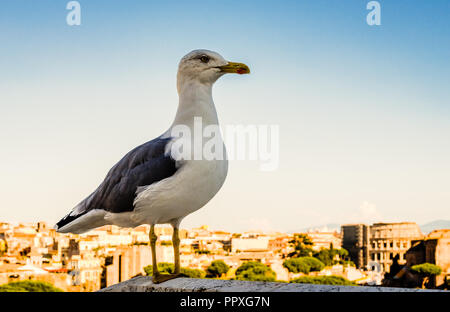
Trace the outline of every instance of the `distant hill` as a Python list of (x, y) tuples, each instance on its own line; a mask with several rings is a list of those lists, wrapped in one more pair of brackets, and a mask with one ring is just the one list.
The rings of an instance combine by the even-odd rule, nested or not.
[(424, 233), (422, 234), (427, 234), (433, 231), (433, 230), (442, 229), (450, 229), (450, 221), (448, 220), (437, 220), (421, 225), (420, 224), (421, 231)]

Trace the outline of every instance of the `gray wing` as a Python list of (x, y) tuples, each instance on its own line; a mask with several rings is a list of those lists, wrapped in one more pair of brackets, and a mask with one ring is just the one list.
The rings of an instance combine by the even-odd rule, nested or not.
[(157, 138), (135, 148), (123, 157), (108, 173), (101, 185), (88, 197), (84, 200), (69, 214), (59, 221), (56, 225), (60, 228), (90, 211), (94, 209), (101, 209), (113, 213), (132, 211), (134, 208), (133, 204), (136, 193), (137, 187), (150, 185), (173, 175), (177, 171), (176, 162), (169, 155), (165, 155), (166, 146), (171, 138)]

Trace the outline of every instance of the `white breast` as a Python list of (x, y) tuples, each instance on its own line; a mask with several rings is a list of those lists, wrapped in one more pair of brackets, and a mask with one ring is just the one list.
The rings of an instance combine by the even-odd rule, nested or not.
[(153, 224), (168, 223), (176, 220), (180, 220), (189, 214), (203, 207), (207, 202), (211, 200), (220, 189), (224, 182), (227, 174), (228, 164), (227, 160), (191, 160), (184, 163), (181, 167), (172, 177), (168, 178), (144, 188), (140, 188), (134, 203), (135, 207), (134, 211), (130, 214), (130, 218), (135, 222), (139, 224)]

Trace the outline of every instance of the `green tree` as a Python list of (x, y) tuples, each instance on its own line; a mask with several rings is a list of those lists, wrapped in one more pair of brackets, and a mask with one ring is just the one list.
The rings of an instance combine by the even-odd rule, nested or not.
[(283, 262), (283, 266), (288, 269), (289, 272), (296, 273), (302, 273), (307, 274), (310, 272), (310, 268), (308, 264), (301, 258), (293, 258), (286, 260)]
[(422, 263), (424, 264), (415, 265), (411, 267), (411, 270), (419, 274), (421, 274), (429, 276), (436, 275), (440, 275), (442, 271), (442, 270), (439, 266), (429, 263)]
[(295, 283), (301, 283), (314, 284), (335, 285), (337, 285), (356, 286), (357, 284), (346, 279), (342, 277), (336, 276), (318, 276), (314, 277), (310, 276), (303, 276), (301, 277), (296, 279), (290, 282)]
[(208, 277), (220, 277), (223, 275), (221, 274), (226, 274), (229, 270), (230, 269), (228, 265), (222, 260), (215, 260), (217, 261), (212, 261), (210, 265), (208, 267), (206, 271), (207, 274), (205, 275)]
[[(174, 267), (173, 264), (169, 263), (161, 262), (162, 263), (158, 263), (158, 270), (159, 272), (164, 274), (168, 274), (172, 273), (172, 272), (171, 268)], [(149, 265), (145, 267), (144, 268), (145, 273), (149, 276), (153, 275), (153, 266), (151, 265)]]
[(182, 273), (191, 278), (205, 278), (206, 273), (202, 270), (196, 269), (185, 268), (181, 268), (181, 273)]
[(431, 278), (441, 274), (442, 270), (439, 266), (429, 263), (424, 263), (422, 264), (415, 265), (411, 267), (411, 271), (412, 271), (418, 274), (422, 277), (422, 288), (426, 288), (427, 286), (433, 289), (435, 285), (431, 285)]
[(325, 266), (325, 264), (316, 258), (312, 257), (303, 257), (303, 262), (304, 260), (309, 267), (310, 267), (310, 271), (321, 271)]
[(347, 261), (349, 260), (349, 253), (346, 249), (342, 248), (339, 248), (341, 249), (337, 249), (339, 256), (342, 260)]
[(321, 249), (320, 251), (315, 253), (314, 256), (327, 266), (330, 266), (334, 264), (334, 258), (336, 251), (335, 253), (335, 249)]
[(313, 247), (313, 243), (309, 236), (305, 234), (294, 234), (294, 235), (293, 239), (288, 243), (294, 248), (294, 251), (288, 254), (288, 257), (294, 258), (297, 257), (312, 256), (313, 252), (312, 245)]
[(325, 266), (326, 265), (316, 258), (312, 257), (300, 257), (298, 258), (292, 258), (284, 261), (283, 266), (289, 270), (289, 272), (296, 273), (301, 273), (308, 274), (312, 271), (321, 271)]
[(237, 280), (258, 281), (276, 281), (276, 275), (274, 271), (269, 267), (259, 262), (255, 261), (244, 262), (236, 271), (235, 274)]
[(11, 286), (6, 284), (2, 284), (4, 285), (0, 285), (0, 292), (28, 292), (25, 289)]
[(26, 280), (26, 281), (11, 282), (7, 284), (0, 285), (0, 292), (60, 292), (64, 291), (60, 289), (47, 282)]
[[(195, 269), (186, 268), (182, 267), (180, 271), (187, 276), (193, 278), (204, 278), (206, 274), (205, 272), (201, 270)], [(161, 262), (162, 263), (158, 263), (158, 271), (163, 274), (172, 274), (174, 271), (174, 265), (173, 263), (169, 263)], [(144, 270), (147, 275), (150, 276), (153, 274), (153, 270), (152, 265), (149, 265), (145, 267), (144, 266)]]
[[(348, 260), (349, 255), (348, 251), (342, 248), (338, 249), (334, 249), (331, 243), (330, 245), (330, 249), (322, 249), (318, 252), (314, 252), (314, 257), (315, 257), (321, 261), (327, 266), (330, 266), (338, 263), (341, 264), (345, 264), (350, 263)], [(336, 256), (338, 256), (338, 260), (337, 261)]]

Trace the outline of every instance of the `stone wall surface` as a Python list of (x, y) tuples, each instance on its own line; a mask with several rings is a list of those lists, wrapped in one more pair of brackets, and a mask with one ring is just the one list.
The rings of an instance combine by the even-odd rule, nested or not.
[(416, 292), (433, 291), (431, 290), (382, 287), (354, 286), (343, 286), (323, 285), (288, 283), (266, 282), (257, 282), (230, 280), (202, 279), (186, 278), (179, 278), (171, 280), (158, 284), (153, 283), (151, 277), (145, 276), (138, 276), (127, 281), (99, 290), (99, 292)]

